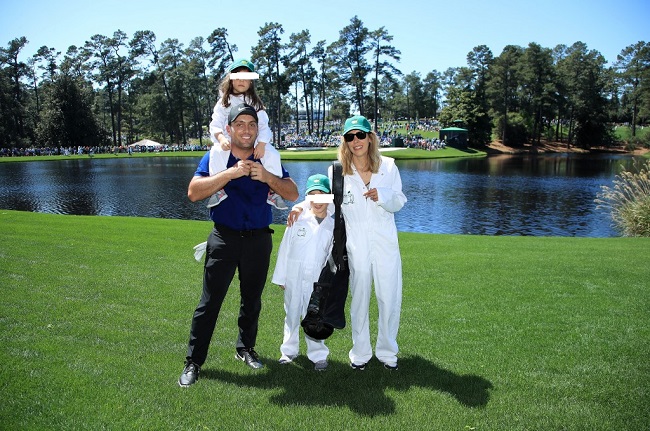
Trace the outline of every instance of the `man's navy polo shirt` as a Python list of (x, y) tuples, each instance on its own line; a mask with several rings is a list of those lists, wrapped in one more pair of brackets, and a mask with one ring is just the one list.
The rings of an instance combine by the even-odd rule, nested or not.
[[(272, 223), (272, 212), (271, 207), (267, 202), (269, 187), (266, 183), (254, 180), (247, 176), (229, 181), (224, 188), (228, 197), (210, 210), (210, 218), (215, 223), (224, 225), (234, 230), (249, 230), (265, 228)], [(210, 152), (207, 152), (202, 158), (195, 172), (195, 176), (209, 176), (209, 168)], [(230, 153), (227, 165), (228, 168), (236, 164), (239, 160)], [(289, 177), (289, 173), (282, 166), (283, 178)], [(248, 160), (257, 161), (252, 154)]]

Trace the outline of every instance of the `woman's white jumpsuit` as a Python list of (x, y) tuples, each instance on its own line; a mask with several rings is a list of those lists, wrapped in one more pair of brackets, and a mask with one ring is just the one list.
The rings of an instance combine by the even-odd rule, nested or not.
[[(350, 311), (353, 346), (349, 353), (349, 359), (354, 364), (366, 364), (372, 357), (369, 323), (369, 307), (371, 288), (373, 281), (378, 305), (378, 328), (375, 355), (383, 363), (393, 364), (397, 362), (398, 345), (396, 340), (399, 327), (402, 297), (402, 266), (394, 214), (402, 208), (407, 200), (402, 191), (401, 177), (393, 159), (382, 156), (382, 162), (377, 174), (372, 174), (370, 184), (366, 187), (353, 165), (354, 174), (344, 176), (344, 189), (342, 209), (346, 227), (348, 260), (349, 259), (351, 300)], [(375, 187), (378, 193), (378, 202), (365, 198), (362, 194)], [(332, 178), (332, 167), (328, 175)]]
[[(299, 337), (301, 326), (301, 320), (306, 314), (314, 283), (318, 281), (321, 271), (332, 249), (334, 222), (330, 205), (325, 219), (319, 224), (312, 212), (308, 210), (303, 211), (294, 224), (286, 229), (278, 251), (278, 256), (272, 279), (272, 283), (285, 286), (284, 297), (285, 318), (283, 343), (280, 348), (282, 354), (288, 356), (297, 356), (299, 352)], [(322, 340), (317, 340), (305, 335), (308, 358), (315, 363), (326, 359), (330, 351)]]

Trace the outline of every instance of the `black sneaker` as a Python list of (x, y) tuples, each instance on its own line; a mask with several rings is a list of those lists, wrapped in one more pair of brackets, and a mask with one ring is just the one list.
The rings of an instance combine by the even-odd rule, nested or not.
[(351, 368), (355, 370), (361, 371), (365, 370), (367, 363), (360, 364), (350, 363)]
[(179, 378), (178, 381), (179, 386), (184, 387), (188, 387), (193, 384), (198, 380), (200, 371), (200, 367), (190, 361), (187, 361), (183, 372)]
[(263, 364), (262, 364), (253, 348), (241, 348), (237, 350), (235, 357), (240, 360), (244, 362), (248, 366), (253, 369), (258, 369), (263, 368)]

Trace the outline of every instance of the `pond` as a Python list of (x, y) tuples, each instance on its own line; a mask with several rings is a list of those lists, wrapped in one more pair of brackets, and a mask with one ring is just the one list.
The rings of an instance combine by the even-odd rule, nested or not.
[[(408, 232), (455, 234), (602, 237), (617, 236), (608, 214), (596, 209), (594, 200), (603, 185), (612, 186), (612, 181), (622, 166), (629, 168), (634, 160), (631, 156), (602, 155), (549, 154), (545, 155), (505, 155), (476, 158), (397, 161), (408, 202), (396, 216), (398, 230)], [(208, 212), (203, 203), (192, 203), (187, 198), (187, 186), (201, 157), (131, 158), (121, 157), (114, 159), (72, 159), (57, 161), (6, 163), (0, 164), (0, 208), (37, 212), (80, 215), (135, 216), (177, 219), (208, 220)], [(299, 186), (302, 197), (306, 178), (313, 173), (326, 173), (330, 162), (309, 162), (287, 161), (285, 166)], [(274, 223), (285, 223), (287, 211), (274, 210)]]

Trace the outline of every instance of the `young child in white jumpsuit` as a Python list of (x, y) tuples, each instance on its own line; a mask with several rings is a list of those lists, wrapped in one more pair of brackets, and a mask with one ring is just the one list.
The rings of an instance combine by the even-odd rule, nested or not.
[[(321, 272), (332, 250), (334, 224), (332, 198), (329, 178), (321, 174), (309, 176), (306, 189), (305, 209), (291, 226), (286, 228), (279, 250), (272, 281), (284, 289), (284, 300), (285, 316), (283, 342), (280, 348), (281, 354), (280, 363), (285, 364), (292, 362), (299, 354), (299, 337), (301, 330), (301, 320), (306, 314), (314, 283), (318, 281)], [(313, 363), (316, 371), (326, 370), (329, 351), (323, 340), (317, 340), (305, 335), (308, 359)]]
[[(257, 112), (258, 122), (258, 137), (255, 143), (254, 157), (261, 161), (266, 170), (277, 176), (282, 177), (280, 154), (273, 146), (268, 144), (272, 139), (272, 133), (269, 127), (269, 119), (261, 99), (257, 96), (253, 82), (256, 77), (254, 64), (244, 59), (240, 59), (230, 64), (227, 74), (221, 82), (219, 93), (220, 97), (213, 110), (212, 119), (209, 128), (211, 140), (214, 144), (211, 150), (209, 167), (211, 176), (226, 169), (228, 159), (230, 152), (230, 137), (225, 126), (227, 124), (231, 107), (245, 103), (254, 107)], [(269, 204), (279, 209), (287, 209), (286, 204), (280, 196), (270, 190), (268, 201)], [(211, 208), (228, 197), (222, 188), (208, 200), (207, 207)]]

